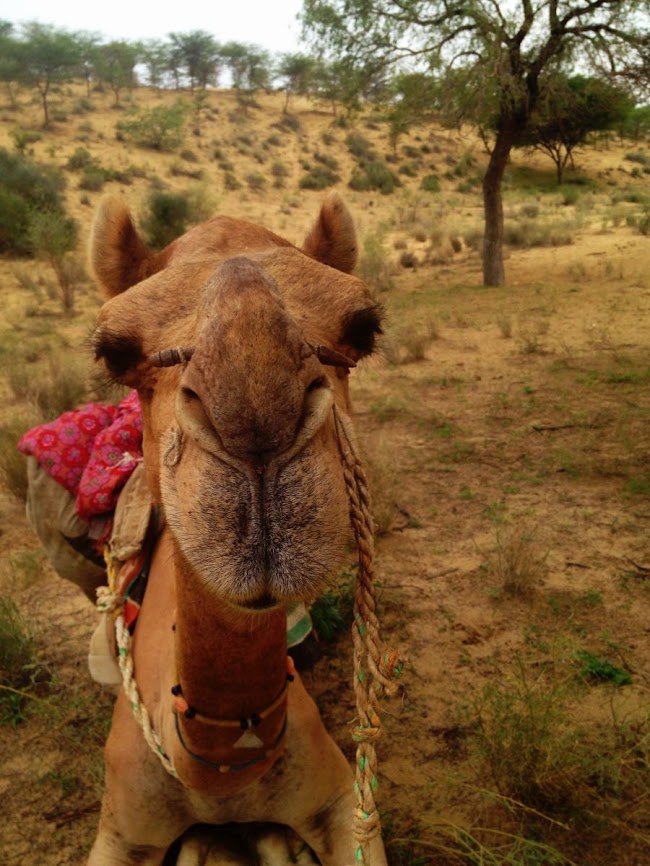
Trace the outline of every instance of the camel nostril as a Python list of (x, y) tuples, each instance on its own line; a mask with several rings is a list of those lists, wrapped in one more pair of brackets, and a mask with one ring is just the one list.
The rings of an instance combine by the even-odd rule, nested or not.
[(200, 399), (196, 392), (189, 388), (185, 386), (181, 388), (182, 396), (189, 402), (200, 402)]
[(307, 393), (311, 393), (318, 389), (326, 386), (327, 381), (325, 376), (319, 376), (310, 382), (306, 389)]

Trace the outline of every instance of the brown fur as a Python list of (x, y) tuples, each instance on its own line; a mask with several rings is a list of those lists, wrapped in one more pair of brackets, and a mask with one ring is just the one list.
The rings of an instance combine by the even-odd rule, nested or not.
[[(264, 743), (258, 764), (226, 775), (191, 758), (187, 749), (214, 763), (236, 763), (251, 754), (233, 745), (240, 735), (178, 716), (185, 749), (176, 733), (170, 688), (180, 681), (185, 699), (210, 718), (245, 719), (271, 704), (283, 688), (286, 675), (286, 602), (311, 599), (324, 588), (341, 560), (349, 535), (348, 502), (333, 428), (332, 403), (348, 413), (347, 370), (322, 366), (311, 347), (322, 344), (356, 360), (370, 352), (380, 326), (377, 308), (362, 281), (328, 265), (350, 269), (356, 247), (350, 216), (340, 200), (329, 198), (302, 252), (267, 230), (220, 216), (194, 229), (155, 257), (139, 240), (127, 211), (115, 199), (104, 204), (93, 231), (92, 254), (97, 277), (111, 298), (100, 311), (94, 342), (96, 354), (113, 377), (138, 388), (143, 409), (144, 457), (152, 495), (163, 506), (168, 527), (158, 543), (134, 643), (135, 671), (146, 707), (178, 774), (178, 781), (167, 774), (144, 741), (124, 694), (118, 700), (107, 750), (107, 786), (99, 833), (89, 860), (90, 866), (159, 865), (168, 846), (191, 825), (250, 821), (288, 824), (307, 840), (325, 866), (352, 864), (352, 773), (328, 734), (298, 678), (289, 688), (287, 736), (280, 750), (266, 754), (283, 729), (284, 705), (265, 717), (257, 730)], [(189, 364), (163, 369), (150, 366), (147, 356), (173, 346), (193, 347)], [(373, 866), (386, 864), (380, 839), (376, 839)]]

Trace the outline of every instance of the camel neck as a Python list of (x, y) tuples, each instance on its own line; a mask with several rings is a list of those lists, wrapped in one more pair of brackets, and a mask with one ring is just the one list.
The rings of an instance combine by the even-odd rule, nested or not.
[(259, 713), (272, 704), (285, 687), (287, 670), (286, 613), (282, 608), (264, 612), (249, 612), (234, 608), (212, 594), (202, 581), (182, 566), (182, 558), (176, 557), (181, 566), (176, 583), (177, 605), (175, 639), (177, 672), (184, 699), (201, 714), (220, 719), (243, 719)]

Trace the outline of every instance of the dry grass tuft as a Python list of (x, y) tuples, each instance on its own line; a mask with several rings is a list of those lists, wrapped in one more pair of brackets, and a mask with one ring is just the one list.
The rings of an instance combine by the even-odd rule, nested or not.
[(487, 573), (502, 589), (507, 595), (521, 597), (531, 597), (540, 586), (547, 572), (547, 564), (548, 550), (543, 550), (536, 536), (535, 530), (523, 525), (515, 525), (497, 529), (496, 535), (496, 545), (486, 560)]

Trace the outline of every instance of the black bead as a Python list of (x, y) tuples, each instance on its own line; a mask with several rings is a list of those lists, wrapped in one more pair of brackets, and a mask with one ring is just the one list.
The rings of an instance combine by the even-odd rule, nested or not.
[(259, 715), (255, 714), (254, 713), (251, 717), (251, 721), (254, 726), (258, 726), (261, 722), (261, 719)]
[(188, 707), (184, 714), (187, 719), (192, 719), (196, 716), (197, 712), (197, 710), (193, 707)]
[(181, 684), (177, 684), (173, 686), (172, 685), (171, 691), (172, 695), (177, 696), (181, 695), (182, 693), (182, 688)]

